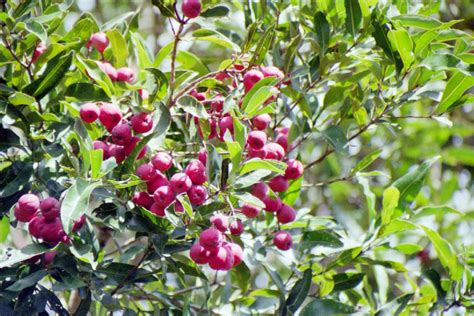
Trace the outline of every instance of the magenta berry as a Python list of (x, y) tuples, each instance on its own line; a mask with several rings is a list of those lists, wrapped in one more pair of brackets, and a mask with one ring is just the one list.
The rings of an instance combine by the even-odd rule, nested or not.
[(270, 180), (268, 184), (271, 189), (275, 192), (283, 192), (287, 190), (289, 186), (288, 180), (283, 176), (281, 175), (279, 175)]
[(283, 79), (285, 76), (283, 72), (281, 70), (274, 66), (268, 66), (264, 67), (261, 67), (261, 70), (265, 78), (266, 77), (275, 77), (281, 79)]
[(174, 206), (174, 211), (177, 213), (182, 213), (184, 212), (184, 208), (181, 202), (177, 200), (176, 199)]
[(282, 133), (278, 134), (275, 140), (275, 142), (281, 146), (285, 151), (288, 149), (288, 134), (287, 134)]
[(265, 147), (261, 148), (263, 149), (257, 150), (253, 149), (252, 147), (248, 147), (248, 149), (247, 153), (249, 158), (256, 158), (265, 159), (265, 158), (267, 154)]
[(158, 171), (157, 172), (157, 176), (153, 179), (147, 182), (147, 190), (149, 194), (152, 194), (160, 187), (169, 185), (169, 182), (165, 175), (164, 175)]
[(204, 148), (201, 148), (198, 154), (198, 160), (204, 165), (206, 165), (207, 161), (207, 152), (206, 148), (202, 147)]
[(213, 215), (210, 219), (211, 223), (213, 224), (215, 228), (224, 233), (225, 232), (227, 231), (229, 225), (228, 218), (227, 216), (220, 214), (215, 214), (217, 215)]
[(279, 223), (284, 224), (289, 223), (294, 221), (296, 217), (296, 212), (291, 206), (284, 204), (283, 203), (281, 207), (277, 212), (277, 218)]
[(219, 133), (220, 139), (223, 139), (226, 132), (227, 130), (233, 137), (234, 132), (233, 123), (233, 118), (230, 116), (225, 116), (227, 117), (223, 117), (219, 122)]
[(102, 150), (103, 152), (103, 160), (105, 160), (109, 158), (109, 145), (106, 143), (102, 141), (98, 140), (94, 141), (93, 142), (93, 149), (98, 150)]
[(264, 130), (270, 125), (271, 121), (271, 117), (269, 114), (265, 113), (265, 114), (258, 115), (253, 118), (252, 120), (254, 127), (258, 129), (259, 130)]
[(41, 216), (37, 216), (32, 218), (32, 219), (29, 223), (28, 228), (30, 235), (38, 239), (42, 239), (42, 234), (44, 226), (45, 228), (46, 219)]
[(267, 140), (267, 138), (266, 134), (262, 131), (253, 131), (248, 134), (247, 139), (247, 143), (252, 149), (256, 150), (260, 150), (264, 147)]
[(235, 243), (229, 243), (224, 246), (230, 249), (233, 256), (233, 267), (237, 266), (239, 264), (243, 261), (243, 251), (240, 245), (239, 245)]
[(40, 201), (38, 197), (36, 195), (32, 194), (23, 194), (19, 199), (17, 203), (18, 206), (23, 210), (29, 213), (33, 213), (37, 211), (40, 206)]
[(273, 242), (275, 246), (279, 249), (284, 251), (289, 250), (292, 246), (293, 243), (291, 235), (286, 231), (278, 231), (274, 237)]
[(201, 246), (210, 251), (212, 251), (221, 246), (221, 245), (223, 241), (223, 237), (221, 232), (215, 228), (209, 228), (201, 232), (199, 242)]
[(189, 177), (193, 183), (199, 185), (204, 183), (207, 181), (206, 168), (204, 164), (201, 161), (197, 160), (192, 160), (187, 166), (185, 170), (185, 172)]
[(191, 247), (190, 252), (190, 256), (193, 261), (198, 264), (205, 264), (209, 262), (209, 254), (207, 250), (202, 246), (198, 243), (196, 243)]
[(100, 32), (92, 34), (86, 46), (88, 48), (91, 46), (98, 50), (102, 54), (109, 44), (109, 40), (104, 32)]
[(149, 209), (154, 202), (154, 200), (152, 196), (145, 192), (136, 192), (133, 197), (132, 200), (133, 203), (139, 206)]
[(189, 94), (191, 96), (195, 98), (199, 101), (204, 101), (206, 98), (205, 93), (200, 93), (196, 90), (192, 90)]
[(45, 219), (50, 220), (59, 217), (60, 213), (60, 204), (58, 200), (53, 197), (49, 197), (40, 202), (40, 207), (41, 213)]
[(263, 201), (265, 205), (265, 210), (268, 212), (277, 212), (280, 208), (282, 204), (282, 203), (280, 199), (281, 198), (275, 197), (266, 196)]
[(91, 123), (97, 120), (99, 116), (100, 112), (99, 106), (98, 108), (97, 105), (93, 103), (86, 103), (80, 107), (80, 116), (83, 121), (87, 123)]
[(283, 147), (280, 145), (276, 143), (269, 143), (265, 145), (266, 153), (267, 151), (266, 158), (267, 159), (282, 160), (285, 155), (285, 151)]
[(209, 259), (209, 265), (211, 269), (216, 270), (229, 270), (233, 267), (234, 263), (234, 257), (232, 251), (229, 247), (219, 247), (217, 251), (213, 252), (211, 252)]
[(183, 15), (187, 17), (188, 18), (195, 18), (199, 16), (202, 8), (200, 0), (184, 0), (181, 8), (182, 8)]
[(112, 130), (112, 139), (115, 144), (123, 146), (124, 145), (128, 144), (132, 139), (132, 135), (130, 127), (127, 123), (121, 123), (123, 124), (116, 125)]
[(146, 133), (150, 131), (153, 127), (153, 120), (152, 116), (148, 113), (144, 112), (140, 112), (134, 114), (131, 119), (131, 124), (132, 128), (135, 133)]
[(267, 196), (268, 192), (268, 187), (265, 183), (261, 182), (260, 182), (253, 185), (251, 193), (258, 198), (263, 201), (266, 196)]
[(245, 74), (243, 78), (243, 82), (245, 90), (245, 92), (247, 92), (252, 89), (253, 86), (259, 81), (264, 78), (264, 76), (262, 72), (257, 70), (250, 70)]
[(79, 219), (75, 220), (73, 224), (72, 231), (75, 232), (79, 231), (84, 225), (86, 220), (86, 216), (84, 215), (82, 215)]
[(65, 232), (62, 228), (62, 226), (61, 222), (59, 218), (55, 218), (51, 220), (45, 220), (43, 228), (42, 227), (41, 239), (51, 244), (56, 244), (62, 241), (63, 241), (66, 236)]
[[(131, 140), (123, 146), (124, 150), (126, 156), (129, 156), (135, 148), (136, 146), (141, 140), (139, 137), (133, 136), (132, 136)], [(148, 147), (146, 144), (140, 151), (136, 159), (138, 160), (144, 157), (148, 149)]]
[(173, 192), (170, 187), (170, 186), (165, 185), (167, 186), (162, 186), (157, 189), (156, 190), (153, 195), (154, 200), (157, 205), (165, 208), (171, 204), (175, 199)]
[(245, 215), (245, 216), (249, 218), (253, 218), (257, 217), (260, 212), (260, 210), (258, 207), (248, 204), (244, 204), (241, 208), (241, 213)]
[(114, 157), (118, 165), (119, 164), (125, 159), (125, 152), (123, 146), (112, 144), (109, 147), (108, 154), (109, 152), (110, 157)]
[(50, 265), (53, 261), (58, 252), (55, 251), (49, 251), (51, 252), (47, 252), (44, 254), (43, 261), (44, 265), (46, 266)]
[(285, 177), (288, 179), (296, 179), (300, 177), (303, 174), (304, 168), (303, 164), (299, 161), (294, 159), (290, 159), (287, 163), (287, 167), (285, 171)]
[(151, 162), (154, 167), (158, 170), (162, 172), (163, 172), (167, 171), (172, 165), (172, 161), (173, 162), (172, 158), (168, 153), (164, 152), (159, 152), (152, 158)]
[(145, 181), (150, 181), (158, 177), (158, 174), (156, 170), (151, 164), (147, 163), (146, 163), (139, 166), (136, 171), (137, 176), (141, 179)]
[(236, 236), (240, 236), (243, 232), (244, 231), (244, 227), (241, 221), (239, 220), (235, 220), (229, 225), (229, 229), (231, 234)]
[(109, 103), (104, 103), (100, 108), (99, 120), (108, 130), (112, 130), (117, 124), (119, 124), (122, 119), (122, 116), (120, 110), (116, 105)]
[(41, 42), (36, 46), (34, 53), (33, 52), (32, 63), (35, 63), (38, 59), (47, 49), (47, 47), (45, 43)]
[(160, 217), (165, 217), (166, 213), (165, 212), (165, 207), (156, 203), (153, 203), (150, 208), (149, 211)]
[(100, 69), (113, 81), (117, 80), (117, 70), (110, 64), (111, 63), (98, 61), (96, 62)]
[(207, 199), (208, 195), (207, 190), (204, 186), (200, 185), (193, 185), (187, 193), (189, 199), (191, 203), (192, 204), (197, 206), (200, 205), (204, 204)]
[(170, 186), (173, 192), (176, 194), (187, 192), (191, 187), (192, 186), (192, 182), (190, 178), (184, 173), (180, 172), (173, 175), (170, 180)]
[(135, 76), (133, 71), (131, 68), (127, 67), (123, 67), (118, 69), (117, 68), (117, 72), (116, 81), (125, 82), (131, 83), (134, 79)]

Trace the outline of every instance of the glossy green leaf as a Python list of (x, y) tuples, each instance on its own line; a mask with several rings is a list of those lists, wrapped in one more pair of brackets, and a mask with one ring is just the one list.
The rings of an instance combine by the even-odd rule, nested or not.
[(447, 83), (441, 100), (436, 110), (436, 113), (444, 113), (449, 109), (451, 105), (461, 98), (465, 91), (469, 89), (474, 86), (474, 76), (470, 76), (460, 71), (455, 71)]
[(344, 2), (346, 13), (346, 21), (345, 19), (346, 32), (352, 35), (352, 36), (355, 40), (357, 34), (359, 30), (362, 19), (362, 14), (360, 6), (358, 0), (345, 0)]
[(357, 165), (353, 168), (351, 172), (354, 173), (358, 172), (363, 170), (369, 166), (381, 155), (382, 151), (382, 149), (379, 149), (372, 152), (366, 156), (361, 160), (357, 163)]
[(107, 32), (107, 38), (109, 39), (112, 55), (111, 53), (111, 57), (113, 57), (114, 63), (113, 63), (116, 68), (119, 68), (127, 65), (128, 49), (127, 44), (124, 38), (118, 30), (114, 29)]
[(292, 288), (285, 303), (285, 309), (293, 313), (297, 311), (306, 298), (311, 285), (312, 279), (312, 269), (308, 269), (304, 271), (301, 279), (298, 280)]
[(324, 55), (327, 50), (330, 38), (330, 27), (325, 15), (321, 12), (317, 12), (314, 17), (314, 32), (316, 33), (317, 37), (317, 41), (319, 45), (321, 53), (321, 55)]
[(381, 216), (382, 224), (388, 224), (390, 221), (393, 215), (394, 211), (398, 204), (400, 193), (396, 187), (389, 187), (384, 191), (383, 196), (383, 205), (382, 212)]
[(301, 312), (302, 316), (327, 315), (332, 315), (351, 314), (356, 310), (353, 307), (331, 299), (314, 299), (304, 306)]
[(243, 163), (240, 172), (241, 175), (251, 172), (255, 170), (262, 170), (260, 169), (269, 170), (275, 172), (279, 174), (284, 174), (286, 167), (287, 167), (285, 163), (279, 161), (273, 160), (263, 160), (258, 158), (254, 158), (252, 159), (247, 161)]
[(391, 42), (392, 46), (396, 48), (400, 55), (404, 65), (404, 69), (407, 70), (411, 65), (414, 59), (413, 50), (413, 42), (408, 32), (404, 29), (398, 29), (396, 30), (392, 30), (388, 32), (387, 36)]
[(315, 231), (308, 231), (303, 234), (303, 242), (307, 243), (311, 245), (311, 247), (320, 246), (335, 248), (339, 248), (345, 245), (341, 241), (341, 237), (332, 231), (328, 230), (317, 230)]

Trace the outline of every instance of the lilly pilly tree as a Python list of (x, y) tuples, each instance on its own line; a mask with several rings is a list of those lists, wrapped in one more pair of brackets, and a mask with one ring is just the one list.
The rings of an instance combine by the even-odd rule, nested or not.
[[(88, 12), (71, 22), (72, 1), (2, 1), (0, 58), (1, 70), (0, 106), (2, 115), (1, 141), (0, 238), (3, 247), (0, 265), (0, 315), (56, 313), (62, 315), (105, 315), (116, 310), (126, 315), (164, 314), (286, 314), (319, 315), (360, 313), (381, 315), (440, 314), (449, 310), (472, 312), (473, 225), (472, 168), (472, 94), (473, 36), (456, 28), (457, 21), (441, 22), (438, 18), (439, 3), (382, 2), (365, 0), (288, 2), (243, 2), (157, 1), (101, 24)], [(143, 13), (153, 7), (158, 16), (156, 28), (168, 24), (171, 40), (154, 54), (141, 27), (146, 20)]]

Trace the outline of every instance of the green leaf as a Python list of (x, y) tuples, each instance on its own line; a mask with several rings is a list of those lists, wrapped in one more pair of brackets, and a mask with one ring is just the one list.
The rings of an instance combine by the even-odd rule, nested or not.
[(214, 18), (219, 17), (224, 17), (228, 15), (230, 11), (230, 10), (227, 6), (223, 5), (218, 5), (207, 9), (200, 14), (201, 17), (209, 18), (214, 17)]
[(443, 216), (448, 213), (455, 214), (460, 216), (464, 216), (464, 213), (456, 210), (448, 206), (438, 206), (432, 207), (426, 206), (428, 207), (423, 207), (415, 211), (414, 216), (413, 214), (413, 219), (417, 219), (428, 216), (437, 215)]
[(2, 257), (0, 257), (0, 269), (7, 267), (10, 267), (18, 263), (29, 259), (35, 256), (42, 254), (50, 249), (48, 245), (42, 243), (40, 244), (31, 244), (24, 247), (19, 250), (17, 249), (13, 249), (10, 250), (3, 248), (7, 251), (4, 253), (2, 253)]
[(409, 69), (414, 59), (413, 50), (413, 42), (408, 32), (404, 29), (399, 29), (395, 30), (388, 31), (388, 37), (392, 44), (392, 46), (396, 48), (400, 55), (404, 65), (405, 70)]
[(115, 67), (119, 68), (127, 65), (128, 51), (127, 44), (122, 34), (116, 29), (107, 31), (107, 37), (109, 40), (111, 48), (111, 57), (113, 57)]
[(249, 204), (260, 208), (264, 208), (265, 206), (265, 204), (259, 199), (251, 194), (247, 192), (239, 193), (236, 192), (232, 194), (234, 197), (246, 204)]
[(345, 147), (347, 143), (347, 138), (344, 132), (341, 127), (333, 125), (330, 126), (330, 127), (325, 130), (324, 130), (322, 134), (325, 140), (338, 152), (346, 152), (347, 150)]
[(397, 316), (403, 311), (404, 311), (408, 303), (414, 295), (415, 294), (406, 294), (394, 300), (383, 306), (377, 311), (375, 315), (378, 316)]
[(192, 53), (187, 51), (178, 51), (177, 55), (176, 56), (176, 61), (180, 63), (180, 69), (191, 70), (192, 70), (200, 74), (200, 75), (204, 75), (208, 73), (209, 71), (208, 67), (203, 63), (199, 57)]
[(11, 179), (7, 184), (1, 184), (4, 186), (0, 190), (0, 198), (8, 197), (20, 191), (28, 184), (33, 173), (33, 163), (29, 162), (24, 164), (21, 170), (16, 174), (15, 178)]
[(393, 219), (387, 226), (380, 230), (379, 234), (383, 237), (388, 236), (392, 234), (408, 230), (414, 230), (418, 228), (418, 226), (417, 225), (405, 220), (397, 219)]
[(455, 71), (447, 83), (441, 100), (436, 110), (436, 113), (443, 113), (449, 110), (450, 106), (460, 99), (466, 90), (470, 89), (474, 84), (474, 76), (470, 76), (460, 71)]
[(345, 0), (344, 5), (345, 5), (346, 15), (345, 23), (346, 27), (346, 32), (352, 35), (353, 38), (355, 39), (360, 27), (360, 24), (362, 20), (362, 14), (361, 9), (359, 4), (359, 0)]
[(394, 211), (398, 204), (400, 193), (396, 187), (389, 187), (384, 191), (383, 196), (383, 207), (381, 216), (382, 224), (388, 224), (390, 221), (392, 217)]
[(152, 4), (158, 7), (162, 15), (166, 17), (175, 17), (175, 13), (173, 8), (173, 4), (176, 2), (172, 0), (151, 0)]
[(259, 41), (255, 50), (254, 55), (250, 62), (250, 64), (261, 64), (265, 58), (266, 54), (272, 43), (274, 39), (275, 35), (276, 26), (277, 25), (273, 24), (267, 28), (264, 33), (259, 39)]
[(181, 108), (186, 112), (191, 114), (192, 116), (197, 117), (203, 119), (207, 119), (210, 117), (209, 116), (204, 105), (193, 97), (187, 96), (185, 96), (180, 98), (177, 102), (180, 107)]
[(321, 55), (324, 55), (327, 50), (330, 38), (330, 27), (325, 15), (321, 12), (317, 12), (314, 17), (314, 32), (316, 33), (317, 37), (317, 41), (319, 45), (320, 49)]
[(82, 83), (75, 83), (67, 87), (65, 91), (65, 96), (68, 98), (73, 98), (78, 101), (108, 101), (111, 99), (104, 92), (101, 88), (94, 84), (81, 82)]
[(41, 23), (34, 21), (30, 21), (26, 23), (25, 27), (28, 31), (32, 33), (42, 42), (46, 43), (47, 41), (47, 34), (46, 30)]
[(460, 60), (460, 59), (450, 54), (434, 54), (436, 55), (431, 55), (424, 59), (420, 64), (420, 66), (426, 67), (427, 69), (435, 71), (442, 70), (449, 70), (450, 68), (454, 68), (459, 64)]
[(253, 97), (260, 89), (264, 87), (268, 88), (275, 85), (275, 84), (280, 80), (274, 77), (268, 77), (261, 80), (254, 85), (251, 90), (247, 92), (242, 102), (242, 108), (241, 108), (243, 112), (246, 112), (246, 109), (249, 105), (250, 101)]
[(341, 241), (339, 235), (334, 232), (330, 230), (318, 230), (316, 231), (308, 231), (303, 234), (303, 239), (301, 240), (305, 243), (308, 243), (311, 247), (320, 246), (328, 247), (333, 248), (339, 248), (345, 245)]
[(79, 20), (74, 24), (72, 28), (61, 40), (61, 42), (68, 43), (78, 41), (80, 44), (89, 40), (90, 36), (94, 33), (99, 31), (97, 24), (92, 18), (84, 18)]
[(387, 35), (390, 30), (387, 24), (382, 24), (378, 17), (377, 11), (375, 9), (372, 14), (371, 21), (374, 30), (372, 34), (375, 40), (377, 45), (382, 49), (387, 56), (395, 65), (398, 74), (401, 70), (403, 68), (403, 64), (401, 60), (400, 56), (398, 52), (393, 50)]
[(333, 293), (334, 292), (339, 291), (343, 291), (354, 288), (355, 287), (361, 283), (365, 275), (364, 273), (340, 273), (332, 276), (334, 283)]
[(351, 173), (355, 173), (363, 170), (373, 163), (381, 154), (383, 150), (382, 149), (378, 149), (364, 157), (363, 159), (358, 162), (356, 166), (352, 169)]
[(99, 149), (95, 150), (91, 150), (89, 151), (90, 155), (91, 169), (91, 175), (93, 180), (95, 180), (99, 178), (102, 163), (103, 159), (103, 151)]
[(297, 281), (291, 290), (285, 303), (285, 315), (287, 309), (292, 313), (296, 312), (299, 308), (306, 298), (311, 285), (312, 279), (312, 269), (308, 269), (304, 271), (302, 278)]
[(79, 219), (83, 214), (90, 212), (89, 208), (89, 199), (92, 191), (101, 184), (98, 182), (89, 182), (81, 179), (77, 179), (75, 183), (67, 190), (64, 198), (61, 205), (61, 219), (63, 228), (67, 234), (70, 234), (75, 220)]
[(420, 251), (423, 250), (423, 247), (417, 244), (401, 244), (393, 247), (392, 248), (405, 254), (407, 254), (411, 255)]
[(34, 285), (44, 278), (47, 274), (47, 272), (43, 270), (39, 270), (21, 279), (20, 279), (7, 288), (7, 290), (12, 291), (18, 292), (28, 287), (30, 287)]
[(416, 197), (420, 191), (423, 184), (428, 174), (428, 172), (433, 163), (437, 161), (440, 157), (436, 157), (422, 163), (419, 167), (414, 170), (409, 172), (394, 182), (393, 185), (395, 187), (399, 190), (400, 194), (399, 202), (406, 202), (410, 203), (415, 200)]
[(453, 250), (451, 245), (444, 239), (439, 235), (439, 233), (425, 226), (421, 225), (421, 227), (425, 232), (432, 243), (435, 249), (439, 259), (441, 263), (447, 271), (449, 271), (451, 276), (455, 281), (459, 281), (462, 277), (463, 271), (463, 266), (459, 262), (456, 255)]
[(59, 54), (52, 59), (48, 62), (47, 67), (42, 75), (37, 79), (24, 88), (24, 92), (37, 98), (37, 99), (41, 99), (59, 84), (64, 78), (71, 64), (73, 56), (73, 52), (69, 52), (68, 54)]
[(252, 159), (247, 161), (243, 163), (240, 172), (241, 175), (251, 172), (255, 170), (262, 170), (260, 169), (269, 170), (275, 172), (279, 174), (284, 174), (287, 167), (285, 163), (279, 161), (273, 160), (263, 160), (258, 158), (254, 158)]
[(3, 216), (0, 221), (0, 243), (1, 243), (5, 242), (8, 237), (10, 230), (10, 225), (9, 220), (7, 216)]
[(434, 18), (427, 16), (407, 14), (408, 15), (401, 15), (390, 18), (394, 21), (400, 21), (403, 26), (422, 28), (421, 29), (429, 30), (436, 29), (442, 26), (442, 22)]
[(291, 181), (289, 186), (287, 190), (285, 191), (283, 196), (282, 198), (282, 202), (288, 204), (288, 205), (292, 205), (296, 202), (300, 195), (301, 191), (301, 186), (303, 178), (304, 177), (299, 177), (298, 179)]
[(257, 91), (253, 94), (248, 103), (243, 110), (248, 119), (249, 119), (253, 118), (263, 104), (274, 94), (273, 92), (274, 88), (270, 86), (263, 86)]
[(354, 307), (347, 305), (331, 299), (314, 299), (306, 305), (301, 312), (301, 316), (327, 315), (333, 315), (350, 314), (355, 311)]

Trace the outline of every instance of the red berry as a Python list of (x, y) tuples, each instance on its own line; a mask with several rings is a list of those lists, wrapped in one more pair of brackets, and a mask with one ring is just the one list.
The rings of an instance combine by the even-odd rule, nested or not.
[(17, 203), (18, 207), (24, 212), (33, 214), (34, 213), (39, 209), (40, 205), (40, 201), (38, 197), (36, 195), (32, 194), (23, 194), (19, 199)]
[(221, 97), (220, 99), (213, 100), (210, 105), (211, 112), (212, 111), (217, 112), (219, 113), (223, 111), (224, 101)]
[(247, 139), (247, 143), (252, 149), (256, 150), (260, 150), (264, 147), (267, 140), (267, 137), (265, 133), (261, 131), (253, 131), (248, 134)]
[(113, 81), (117, 80), (117, 70), (110, 64), (111, 63), (98, 61), (96, 62), (101, 70)]
[(196, 243), (191, 247), (190, 252), (190, 256), (193, 261), (198, 264), (204, 264), (208, 263), (209, 259), (209, 254), (207, 250), (198, 243)]
[(266, 77), (275, 77), (281, 79), (283, 79), (285, 76), (283, 72), (279, 69), (276, 67), (272, 66), (268, 66), (266, 67), (261, 67), (261, 70), (265, 78)]
[(267, 153), (264, 146), (262, 149), (258, 150), (253, 149), (252, 147), (248, 147), (248, 149), (247, 153), (249, 158), (256, 158), (265, 159)]
[(153, 120), (152, 116), (148, 113), (144, 112), (139, 112), (141, 113), (136, 113), (132, 116), (131, 121), (132, 129), (137, 133), (146, 133), (150, 131), (153, 127)]
[(32, 59), (32, 63), (35, 63), (40, 56), (47, 50), (47, 46), (42, 42), (40, 42), (36, 47), (34, 52), (33, 55)]
[(283, 192), (287, 190), (289, 186), (288, 180), (283, 176), (282, 175), (278, 175), (269, 181), (269, 187), (275, 192)]
[(277, 212), (277, 218), (279, 223), (284, 224), (289, 223), (294, 221), (296, 216), (296, 212), (291, 206), (284, 204), (283, 203), (281, 207)]
[(175, 199), (175, 197), (172, 190), (171, 190), (170, 186), (161, 186), (154, 192), (153, 196), (155, 203), (156, 204), (161, 207), (165, 208), (169, 206)]
[(114, 157), (118, 165), (119, 164), (125, 159), (125, 152), (123, 146), (113, 144), (109, 146), (109, 153), (110, 157)]
[(241, 263), (243, 259), (243, 251), (240, 245), (239, 245), (235, 243), (229, 243), (224, 246), (224, 247), (228, 247), (230, 249), (234, 259), (233, 266), (234, 267)]
[(278, 134), (275, 140), (275, 142), (281, 146), (285, 151), (288, 149), (288, 134), (287, 134), (282, 133)]
[(221, 232), (215, 228), (209, 228), (201, 232), (199, 242), (201, 246), (210, 251), (212, 251), (221, 246), (223, 241), (223, 236)]
[(99, 140), (95, 140), (97, 141), (93, 141), (93, 149), (98, 150), (102, 150), (103, 152), (103, 160), (105, 160), (109, 158), (109, 145), (106, 143)]
[(224, 215), (220, 214), (215, 214), (217, 215), (213, 215), (210, 219), (211, 223), (213, 224), (215, 228), (224, 233), (225, 232), (227, 231), (229, 225), (228, 221), (228, 217)]
[(200, 149), (198, 156), (198, 160), (204, 165), (206, 165), (207, 161), (207, 151), (205, 147), (204, 147)]
[(169, 182), (165, 175), (164, 176), (161, 172), (157, 171), (157, 176), (153, 179), (147, 182), (147, 190), (149, 194), (152, 194), (160, 187), (169, 185)]
[[(130, 142), (124, 145), (124, 152), (126, 156), (129, 156), (135, 148), (136, 146), (141, 140), (139, 137), (133, 136), (130, 141)], [(148, 145), (145, 145), (140, 151), (136, 158), (136, 160), (138, 160), (144, 157), (146, 154), (148, 150)]]
[(152, 196), (151, 196), (146, 192), (136, 192), (133, 197), (132, 200), (133, 203), (139, 206), (141, 206), (147, 209), (149, 209), (154, 202), (154, 200)]
[(213, 252), (211, 252), (209, 259), (209, 265), (211, 269), (218, 270), (230, 270), (234, 264), (234, 257), (232, 251), (229, 247), (220, 247), (217, 251)]
[(83, 226), (84, 225), (86, 220), (86, 216), (84, 215), (83, 214), (80, 218), (74, 221), (72, 231), (75, 232), (79, 231)]
[(133, 81), (135, 76), (133, 71), (131, 68), (127, 67), (123, 67), (118, 69), (117, 70), (117, 74), (116, 81), (127, 82), (129, 83)]
[(122, 116), (120, 110), (116, 105), (109, 103), (104, 103), (100, 108), (99, 120), (108, 130), (112, 130), (117, 124), (119, 124), (122, 119)]
[(287, 167), (285, 173), (285, 177), (288, 179), (296, 179), (300, 177), (303, 174), (304, 168), (303, 164), (299, 161), (294, 159), (290, 159), (287, 163)]
[(176, 199), (174, 206), (174, 211), (177, 213), (182, 213), (184, 212), (184, 208), (181, 202), (177, 200)]
[(289, 250), (292, 246), (292, 238), (290, 234), (286, 231), (280, 231), (278, 232), (277, 232), (273, 240), (274, 245), (279, 249), (284, 251)]
[(151, 162), (154, 167), (158, 170), (162, 172), (163, 172), (167, 171), (172, 165), (172, 161), (173, 162), (172, 158), (168, 153), (164, 152), (159, 152), (152, 158)]
[(255, 184), (254, 185), (252, 188), (251, 194), (263, 201), (266, 196), (267, 196), (268, 192), (268, 187), (265, 183), (261, 182)]
[(65, 240), (66, 235), (62, 227), (61, 221), (59, 218), (55, 218), (51, 220), (45, 220), (43, 224), (44, 225), (42, 229), (41, 238), (45, 241), (51, 244), (56, 244), (60, 242)]
[(109, 40), (104, 32), (100, 32), (92, 34), (86, 46), (88, 48), (91, 46), (95, 48), (101, 53), (106, 49), (109, 44)]
[(191, 189), (187, 192), (188, 197), (192, 205), (201, 205), (206, 201), (208, 196), (207, 191), (207, 190), (204, 186), (200, 185), (192, 185)]
[(60, 213), (60, 204), (58, 200), (53, 197), (49, 197), (42, 201), (41, 200), (40, 207), (41, 213), (45, 219), (49, 220), (52, 219), (59, 217)]
[(280, 208), (282, 204), (281, 200), (277, 197), (273, 198), (269, 196), (266, 196), (263, 201), (265, 205), (265, 210), (269, 212), (277, 212)]
[(200, 93), (196, 91), (198, 90), (193, 90), (188, 94), (191, 96), (195, 98), (199, 101), (204, 101), (206, 98), (205, 93)]
[(124, 145), (128, 144), (132, 139), (132, 135), (130, 127), (127, 123), (121, 123), (123, 124), (116, 125), (112, 130), (112, 139), (115, 144), (123, 146)]
[(282, 160), (285, 155), (285, 151), (283, 147), (280, 145), (276, 143), (267, 143), (269, 144), (265, 145), (265, 148), (267, 152), (266, 159)]
[(243, 80), (244, 87), (246, 92), (250, 91), (255, 84), (259, 81), (264, 78), (264, 77), (263, 73), (257, 70), (250, 70), (244, 75)]
[(156, 170), (151, 164), (147, 163), (146, 163), (139, 166), (136, 171), (137, 176), (141, 179), (145, 181), (149, 181), (153, 180), (158, 177), (158, 174)]
[(234, 119), (230, 116), (225, 116), (227, 117), (223, 117), (219, 122), (219, 135), (221, 140), (223, 139), (226, 132), (228, 130), (232, 137), (234, 133), (233, 120)]
[(232, 222), (229, 227), (231, 234), (237, 236), (241, 235), (243, 233), (244, 229), (242, 222), (240, 220), (236, 220)]
[(47, 266), (51, 264), (53, 262), (54, 258), (57, 254), (57, 252), (55, 251), (49, 251), (51, 252), (47, 252), (44, 254), (43, 261), (44, 265)]
[(268, 127), (271, 122), (271, 117), (270, 115), (265, 113), (265, 114), (258, 115), (253, 118), (252, 120), (254, 127), (258, 129), (259, 130), (264, 130)]
[(204, 183), (207, 181), (206, 168), (204, 164), (201, 161), (197, 160), (192, 160), (187, 166), (185, 170), (185, 172), (189, 177), (193, 183), (199, 185)]
[(260, 210), (258, 207), (248, 204), (244, 204), (241, 208), (241, 213), (245, 215), (245, 216), (249, 218), (253, 218), (257, 217), (260, 212)]
[(100, 110), (95, 103), (86, 103), (80, 107), (80, 116), (83, 121), (87, 123), (91, 123), (97, 120), (98, 116), (99, 118)]
[(165, 217), (166, 213), (165, 212), (165, 208), (167, 207), (164, 207), (156, 203), (153, 203), (150, 208), (150, 212), (154, 213), (156, 215), (161, 217)]
[(184, 0), (182, 4), (182, 9), (183, 15), (189, 18), (195, 18), (199, 16), (201, 12), (201, 8), (202, 8), (200, 0)]
[(173, 175), (170, 180), (170, 186), (172, 190), (175, 194), (186, 192), (191, 188), (192, 184), (192, 182), (190, 178), (184, 173), (180, 172)]
[(34, 237), (38, 239), (42, 239), (42, 232), (45, 225), (46, 220), (44, 217), (40, 216), (35, 216), (29, 223), (28, 229), (30, 234)]

